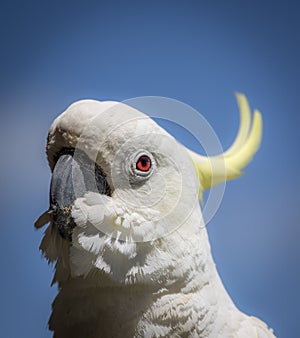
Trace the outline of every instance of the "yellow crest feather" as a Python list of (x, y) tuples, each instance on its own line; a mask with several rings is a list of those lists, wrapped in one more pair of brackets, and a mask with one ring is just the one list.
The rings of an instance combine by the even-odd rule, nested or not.
[(201, 200), (203, 191), (212, 187), (213, 186), (225, 181), (239, 177), (242, 175), (242, 169), (249, 163), (260, 146), (262, 135), (262, 117), (259, 111), (255, 110), (254, 112), (252, 126), (251, 125), (251, 111), (246, 97), (242, 94), (236, 93), (237, 100), (240, 112), (240, 127), (236, 139), (230, 148), (223, 153), (216, 156), (206, 157), (198, 154), (192, 151), (188, 150), (197, 173), (200, 185), (199, 197)]

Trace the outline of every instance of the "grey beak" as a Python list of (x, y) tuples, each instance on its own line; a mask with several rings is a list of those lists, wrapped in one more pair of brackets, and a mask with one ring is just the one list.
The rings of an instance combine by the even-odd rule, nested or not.
[(90, 192), (96, 192), (102, 194), (110, 195), (110, 188), (106, 180), (105, 175), (99, 166), (95, 163), (83, 152), (79, 150), (69, 149), (64, 149), (59, 156), (53, 171), (50, 189), (50, 207), (49, 212), (51, 215), (52, 220), (62, 237), (71, 240), (72, 236), (72, 230), (76, 225), (71, 215), (73, 204), (76, 199), (84, 196), (85, 193)]

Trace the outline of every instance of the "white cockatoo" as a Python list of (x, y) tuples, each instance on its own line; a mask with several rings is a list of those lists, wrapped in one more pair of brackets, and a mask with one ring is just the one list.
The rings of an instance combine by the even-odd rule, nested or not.
[(50, 207), (34, 224), (38, 228), (50, 222), (40, 247), (47, 260), (55, 263), (55, 273), (53, 283), (58, 283), (59, 293), (54, 301), (49, 326), (56, 338), (143, 337), (194, 337), (227, 338), (231, 337), (258, 338), (275, 337), (265, 323), (238, 310), (224, 288), (214, 263), (199, 203), (203, 191), (223, 181), (239, 177), (243, 168), (248, 164), (259, 147), (262, 131), (262, 120), (259, 112), (255, 110), (252, 123), (250, 110), (246, 97), (237, 93), (241, 119), (240, 129), (234, 144), (223, 154), (211, 157), (205, 157), (188, 150), (145, 114), (124, 103), (108, 101), (82, 100), (74, 103), (53, 122), (47, 138), (47, 155), (52, 174), (50, 194)]

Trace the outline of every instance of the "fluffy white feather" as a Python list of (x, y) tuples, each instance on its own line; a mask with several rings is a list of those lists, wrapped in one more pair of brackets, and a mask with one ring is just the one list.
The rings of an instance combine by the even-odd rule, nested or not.
[[(50, 166), (53, 171), (57, 156), (63, 148), (81, 149), (103, 169), (112, 192), (110, 196), (89, 192), (75, 200), (72, 206), (72, 216), (77, 226), (73, 229), (71, 242), (61, 237), (54, 222), (50, 222), (40, 248), (50, 262), (56, 262), (54, 280), (59, 286), (59, 293), (54, 302), (49, 325), (56, 338), (79, 337), (193, 337), (212, 338), (223, 337), (252, 338), (275, 337), (262, 321), (239, 312), (224, 288), (216, 270), (212, 257), (208, 238), (197, 197), (199, 188), (203, 182), (198, 182), (197, 172), (186, 149), (148, 117), (132, 108), (120, 103), (85, 100), (72, 105), (54, 121), (48, 136), (47, 153)], [(138, 152), (146, 152), (153, 157), (154, 170), (150, 176), (132, 184), (132, 175), (130, 163)], [(38, 227), (50, 220), (43, 216)], [(239, 136), (239, 144), (247, 138)]]

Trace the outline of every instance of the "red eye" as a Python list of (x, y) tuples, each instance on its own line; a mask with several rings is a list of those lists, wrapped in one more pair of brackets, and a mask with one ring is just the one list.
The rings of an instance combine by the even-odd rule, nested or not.
[(142, 171), (142, 172), (146, 172), (150, 170), (151, 166), (151, 161), (149, 157), (145, 155), (139, 157), (136, 163), (136, 169)]

